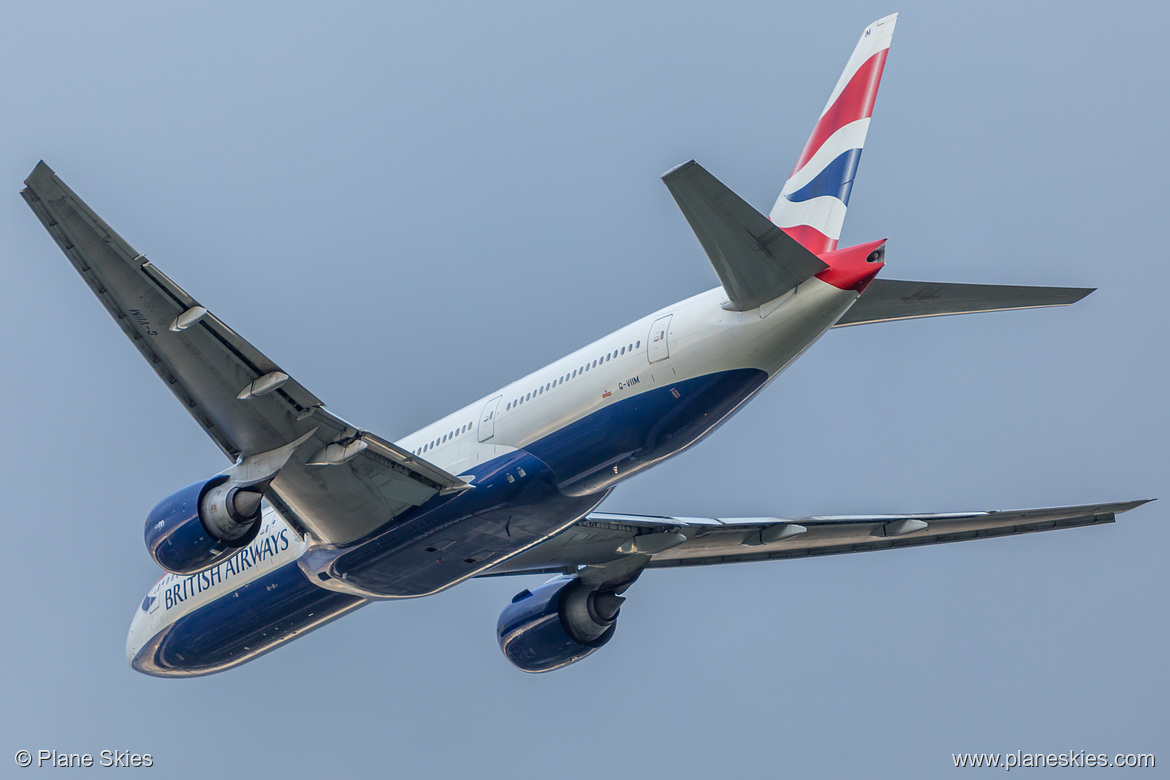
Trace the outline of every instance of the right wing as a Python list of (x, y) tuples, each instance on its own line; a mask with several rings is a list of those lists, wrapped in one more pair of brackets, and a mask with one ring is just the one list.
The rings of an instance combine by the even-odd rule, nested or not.
[(1100, 505), (942, 514), (734, 518), (703, 518), (631, 515), (595, 512), (552, 539), (499, 565), (484, 576), (576, 572), (578, 567), (623, 570), (763, 561), (883, 550), (989, 538), (1115, 522), (1115, 515), (1148, 503), (1142, 500)]
[(853, 305), (838, 322), (835, 327), (924, 317), (1068, 305), (1077, 302), (1092, 292), (1093, 288), (1076, 288), (945, 283), (875, 279)]
[(349, 424), (326, 410), (320, 400), (180, 288), (108, 226), (41, 161), (29, 176), (21, 195), (117, 323), (204, 431), (233, 460), (275, 450), (308, 435), (272, 483), (266, 497), (288, 522), (300, 532), (309, 531), (320, 540), (339, 543), (363, 536), (439, 492), (467, 488), (463, 481), (394, 444)]

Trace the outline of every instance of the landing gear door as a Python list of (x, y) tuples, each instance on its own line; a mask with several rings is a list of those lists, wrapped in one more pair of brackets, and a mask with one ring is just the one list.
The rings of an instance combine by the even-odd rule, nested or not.
[(484, 442), (492, 438), (494, 434), (495, 423), (498, 410), (502, 397), (502, 395), (493, 398), (486, 403), (482, 410), (478, 424), (478, 442)]
[(655, 320), (647, 337), (647, 356), (650, 364), (669, 358), (668, 340), (669, 328), (672, 316), (668, 314)]

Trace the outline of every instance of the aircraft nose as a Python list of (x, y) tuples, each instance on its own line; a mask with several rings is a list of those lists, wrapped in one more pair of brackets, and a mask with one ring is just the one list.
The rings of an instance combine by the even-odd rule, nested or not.
[(141, 646), (139, 626), (139, 618), (137, 614), (132, 622), (127, 636), (125, 650), (127, 663), (132, 666)]
[(146, 626), (148, 615), (141, 607), (135, 613), (130, 625), (127, 636), (125, 649), (127, 663), (132, 667), (136, 668), (135, 663), (138, 655), (149, 638), (149, 632)]

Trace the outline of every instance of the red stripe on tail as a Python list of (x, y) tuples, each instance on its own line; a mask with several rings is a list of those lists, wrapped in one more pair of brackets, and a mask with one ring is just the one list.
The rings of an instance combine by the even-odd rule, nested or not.
[(801, 170), (832, 134), (847, 124), (871, 116), (889, 48), (876, 53), (861, 66), (834, 102), (819, 119), (808, 141), (793, 170), (793, 174)]
[(786, 233), (807, 249), (817, 255), (834, 250), (839, 240), (830, 238), (811, 226), (805, 225), (797, 225), (795, 226), (780, 228)]

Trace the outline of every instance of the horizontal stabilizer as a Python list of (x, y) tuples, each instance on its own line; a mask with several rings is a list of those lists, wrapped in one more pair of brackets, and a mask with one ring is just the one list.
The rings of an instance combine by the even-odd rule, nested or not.
[(750, 310), (778, 297), (829, 266), (754, 209), (696, 162), (690, 161), (671, 170), (662, 177), (708, 256), (731, 302), (730, 309), (738, 311)]
[(967, 284), (889, 280), (877, 279), (872, 282), (860, 298), (837, 323), (837, 327), (913, 318), (1066, 305), (1077, 302), (1092, 292), (1094, 288), (1079, 288)]

